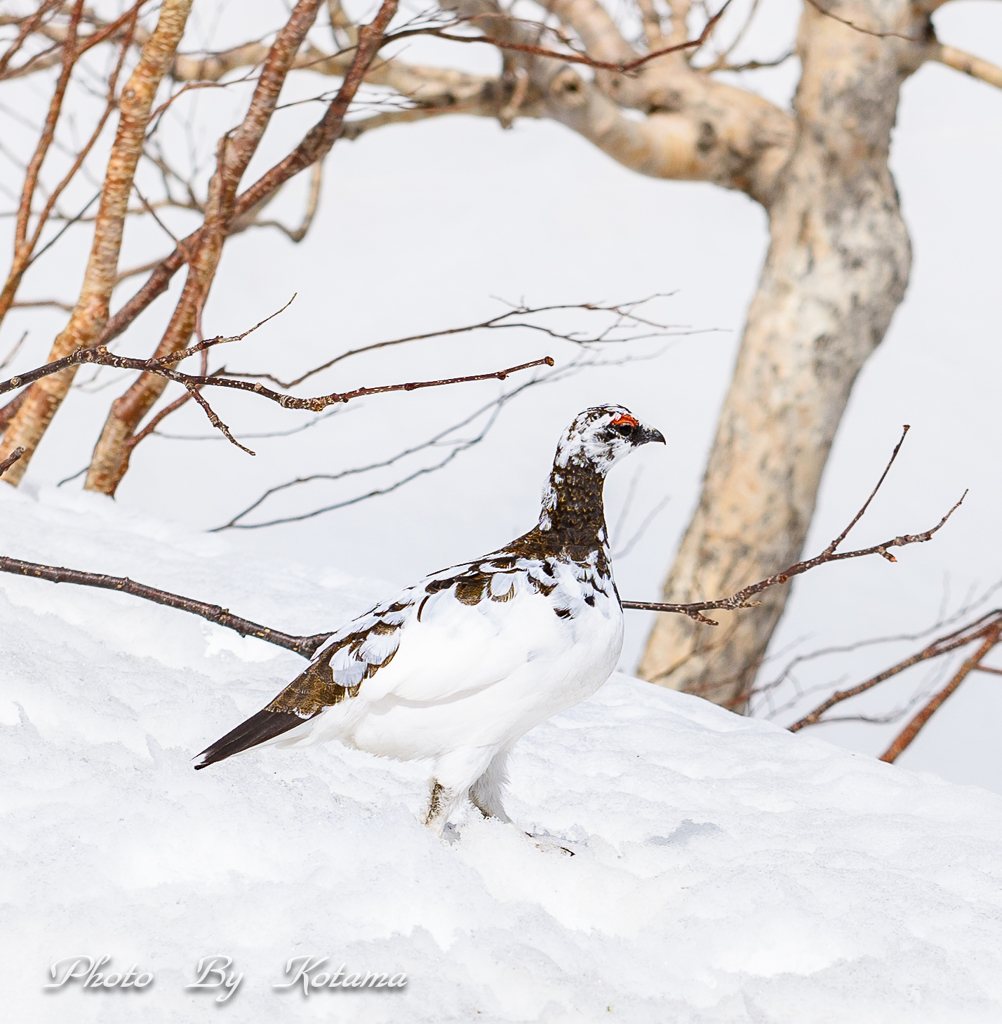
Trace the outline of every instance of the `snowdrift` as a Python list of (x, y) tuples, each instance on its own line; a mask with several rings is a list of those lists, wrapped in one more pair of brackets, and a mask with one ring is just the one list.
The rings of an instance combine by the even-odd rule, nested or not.
[[(252, 752), (195, 774), (192, 755), (270, 699), (303, 662), (295, 656), (176, 612), (117, 594), (0, 576), (3, 998), (7, 1019), (22, 1022), (296, 1021), (431, 1022), (595, 1021), (788, 1024), (993, 1022), (1002, 1019), (1002, 797), (896, 768), (620, 675), (590, 701), (530, 732), (515, 750), (508, 810), (522, 827), (569, 839), (577, 856), (541, 851), (515, 828), (469, 816), (452, 844), (434, 839), (414, 818), (426, 796), (425, 770), (337, 747)], [(332, 628), (390, 589), (315, 566), (303, 568), (247, 556), (224, 542), (130, 514), (102, 497), (45, 492), (39, 498), (0, 486), (1, 551), (22, 558), (113, 573), (229, 605), (237, 612), (295, 633)], [(83, 988), (80, 979), (48, 991), (51, 964), (82, 956), (101, 959), (104, 979), (136, 969), (154, 976), (144, 987)], [(286, 986), (302, 957), (327, 958), (311, 975), (406, 974), (406, 985), (375, 989)], [(222, 988), (191, 989), (199, 959), (227, 955), (242, 978), (224, 1003)]]

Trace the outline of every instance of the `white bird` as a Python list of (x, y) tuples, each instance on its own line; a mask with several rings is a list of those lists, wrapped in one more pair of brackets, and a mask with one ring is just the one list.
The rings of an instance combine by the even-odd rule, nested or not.
[(503, 548), (481, 558), (433, 574), (342, 627), (318, 649), (309, 667), (263, 709), (203, 751), (198, 769), (258, 745), (300, 746), (335, 739), (364, 751), (403, 760), (429, 759), (433, 764), (430, 798), (422, 820), (440, 836), (457, 805), (468, 797), (484, 815), (510, 822), (502, 803), (508, 753), (517, 739), (538, 723), (594, 694), (615, 670), (623, 642), (623, 611), (613, 578), (603, 506), (603, 481), (612, 465), (638, 446), (665, 438), (617, 404), (589, 408), (576, 417), (559, 442), (537, 526)]

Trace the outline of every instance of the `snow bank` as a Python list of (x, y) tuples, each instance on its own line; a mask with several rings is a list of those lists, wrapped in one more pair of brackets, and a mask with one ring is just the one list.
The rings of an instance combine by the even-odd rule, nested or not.
[[(742, 1021), (800, 1024), (994, 1022), (1002, 1019), (1002, 798), (976, 788), (954, 786), (734, 715), (701, 701), (617, 675), (595, 698), (533, 731), (515, 750), (509, 810), (521, 826), (571, 839), (576, 857), (540, 851), (515, 828), (470, 817), (452, 844), (437, 841), (414, 818), (425, 796), (424, 770), (340, 748), (255, 752), (195, 774), (190, 757), (269, 699), (301, 663), (295, 656), (184, 615), (119, 595), (4, 576), (0, 580), (3, 849), (3, 997), (9, 1020), (40, 1022), (333, 1020), (367, 1022), (625, 1021), (679, 1024)], [(308, 569), (235, 555), (226, 543), (137, 517), (101, 498), (48, 492), (38, 499), (0, 487), (3, 553), (110, 572), (230, 605), (242, 614), (297, 633), (329, 628), (370, 603), (383, 589), (313, 565)], [(290, 957), (329, 957), (316, 972), (407, 974), (403, 988), (279, 990)], [(101, 972), (153, 972), (154, 981), (142, 989), (82, 989), (78, 981), (46, 992), (50, 964), (84, 955), (110, 957)], [(223, 990), (191, 990), (198, 960), (227, 954), (243, 978), (225, 1004), (214, 1002)]]

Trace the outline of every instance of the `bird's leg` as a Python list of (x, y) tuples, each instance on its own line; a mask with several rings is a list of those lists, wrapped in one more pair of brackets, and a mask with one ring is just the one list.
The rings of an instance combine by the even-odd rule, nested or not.
[(427, 813), (423, 822), (441, 838), (450, 816), (456, 808), (470, 793), (472, 785), (487, 771), (497, 751), (497, 747), (462, 748), (449, 751), (439, 758), (435, 766)]
[(509, 751), (503, 748), (491, 761), (484, 773), (474, 782), (469, 791), (469, 798), (485, 817), (497, 819), (505, 823), (512, 822), (503, 807), (502, 801), (503, 789), (507, 782), (506, 763)]
[(449, 817), (465, 794), (461, 787), (446, 787), (437, 779), (433, 779), (431, 789), (427, 813), (424, 818), (424, 823), (440, 838), (442, 837)]

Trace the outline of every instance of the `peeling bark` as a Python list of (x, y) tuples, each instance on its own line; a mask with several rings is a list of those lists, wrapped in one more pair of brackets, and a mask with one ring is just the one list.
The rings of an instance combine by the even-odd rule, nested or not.
[[(798, 45), (804, 70), (795, 101), (797, 132), (790, 161), (780, 174), (770, 206), (770, 245), (759, 287), (751, 306), (733, 380), (723, 407), (699, 502), (663, 591), (668, 602), (727, 593), (798, 558), (812, 517), (825, 461), (856, 376), (883, 336), (905, 291), (910, 267), (910, 245), (887, 162), (900, 85), (914, 67), (907, 40), (859, 32), (807, 6), (803, 14)], [(657, 621), (639, 670), (644, 678), (742, 709), (788, 594), (778, 590), (766, 595), (760, 608), (731, 615), (717, 630), (672, 615)], [(899, 0), (885, 30), (922, 38), (925, 23)], [(859, 3), (852, 6), (853, 19), (879, 25), (878, 14), (889, 7)]]
[[(237, 189), (269, 123), (287, 75), (307, 33), (316, 18), (321, 0), (300, 0), (270, 49), (246, 114), (239, 127), (220, 138), (215, 172), (210, 182), (204, 223), (194, 255), (190, 259), (185, 288), (153, 357), (159, 359), (185, 348), (188, 344), (209, 291), (235, 212)], [(145, 372), (114, 402), (94, 451), (84, 488), (113, 495), (128, 467), (132, 446), (127, 443), (166, 387), (167, 379)]]
[[(93, 242), (81, 292), (69, 322), (55, 340), (49, 356), (50, 361), (64, 357), (77, 348), (94, 345), (108, 319), (109, 303), (115, 282), (128, 201), (154, 98), (180, 41), (193, 0), (164, 0), (156, 28), (143, 47), (138, 63), (123, 90), (119, 104), (120, 120), (109, 160), (95, 227)], [(77, 371), (70, 369), (39, 382), (28, 394), (7, 429), (0, 445), (0, 461), (20, 446), (26, 453), (4, 476), (5, 482), (18, 485), (40, 440), (67, 393)]]

